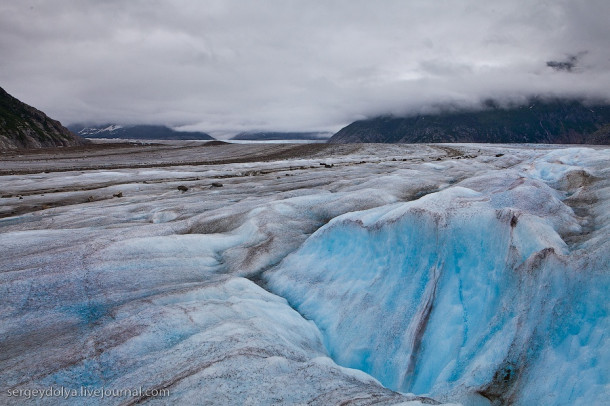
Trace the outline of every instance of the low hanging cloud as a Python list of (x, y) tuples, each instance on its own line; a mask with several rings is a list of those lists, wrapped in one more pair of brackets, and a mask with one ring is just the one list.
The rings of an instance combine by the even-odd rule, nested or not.
[(577, 65), (579, 61), (579, 59), (588, 52), (584, 51), (580, 53), (575, 55), (568, 55), (564, 60), (560, 61), (551, 60), (546, 62), (547, 66), (557, 71), (563, 71), (572, 72)]
[(249, 131), (334, 131), (356, 119), (385, 113), (404, 114), (428, 110), (442, 104), (472, 107), (489, 98), (518, 102), (533, 94), (609, 99), (610, 95), (610, 57), (608, 50), (610, 3), (605, 0), (545, 2), (541, 0), (440, 2), (392, 0), (377, 2), (361, 0), (266, 0), (259, 2), (228, 0), (103, 1), (91, 0), (4, 2), (0, 9), (0, 85), (10, 93), (67, 124), (76, 122), (164, 124), (181, 128), (202, 130), (218, 135)]
[(546, 65), (552, 68), (557, 71), (566, 71), (571, 72), (576, 65), (577, 60), (577, 56), (569, 56), (566, 60), (562, 61), (547, 61)]

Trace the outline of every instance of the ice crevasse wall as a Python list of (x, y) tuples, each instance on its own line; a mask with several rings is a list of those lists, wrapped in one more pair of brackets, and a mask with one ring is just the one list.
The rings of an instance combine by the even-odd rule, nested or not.
[[(551, 152), (530, 165), (477, 177), (412, 202), (395, 204), (339, 216), (313, 234), (299, 250), (285, 258), (279, 266), (265, 275), (270, 289), (288, 300), (304, 317), (313, 320), (321, 330), (326, 348), (338, 364), (368, 372), (390, 389), (429, 395), (441, 400), (465, 400), (477, 398), (521, 404), (603, 404), (609, 392), (608, 298), (610, 293), (609, 188), (607, 181), (607, 152), (587, 149), (568, 149)], [(576, 214), (573, 208), (584, 200), (590, 203)], [(595, 191), (586, 187), (599, 178)]]

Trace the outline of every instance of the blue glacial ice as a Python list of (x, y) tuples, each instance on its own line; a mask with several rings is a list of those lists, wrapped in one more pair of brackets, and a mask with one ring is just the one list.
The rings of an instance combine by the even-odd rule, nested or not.
[[(321, 168), (317, 159), (139, 169), (0, 175), (0, 189), (14, 197), (1, 198), (0, 237), (0, 404), (20, 404), (20, 399), (7, 397), (7, 390), (62, 386), (68, 388), (170, 388), (171, 397), (131, 399), (141, 403), (224, 404), (422, 404), (433, 400), (474, 404), (511, 403), (522, 405), (603, 404), (610, 395), (608, 321), (610, 229), (610, 174), (608, 149), (466, 145), (450, 147), (463, 156), (446, 157), (446, 146), (365, 145), (349, 153), (323, 157), (333, 168)], [(116, 399), (73, 398), (67, 404), (116, 404)], [(22, 215), (5, 216), (25, 203), (32, 209)], [(67, 203), (41, 211), (34, 208), (58, 200)], [(222, 179), (224, 188), (209, 188), (210, 179)], [(66, 404), (55, 397), (40, 404)], [(175, 189), (183, 183), (189, 187), (188, 194)], [(108, 198), (121, 190), (123, 198)]]
[[(608, 227), (608, 184), (602, 186), (590, 210), (604, 213), (603, 222), (592, 227), (564, 201), (581, 192), (587, 180), (603, 174), (607, 154), (581, 149), (548, 153), (528, 167), (470, 178), (458, 185), (411, 202), (390, 205), (339, 216), (312, 235), (298, 251), (286, 257), (279, 267), (265, 276), (272, 291), (284, 297), (306, 318), (314, 321), (321, 330), (326, 348), (338, 364), (365, 371), (393, 390), (429, 395), (439, 399), (459, 399), (469, 404), (482, 396), (490, 400), (523, 404), (601, 404), (608, 399), (610, 363), (608, 301), (610, 291)], [(586, 225), (589, 229), (585, 237), (568, 239), (583, 233)]]

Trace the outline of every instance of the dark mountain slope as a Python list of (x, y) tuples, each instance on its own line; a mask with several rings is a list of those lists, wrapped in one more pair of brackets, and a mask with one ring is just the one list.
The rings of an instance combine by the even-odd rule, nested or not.
[(610, 144), (610, 133), (607, 128), (610, 123), (610, 105), (604, 104), (589, 106), (575, 100), (560, 100), (548, 101), (532, 100), (527, 105), (506, 109), (498, 106), (492, 102), (488, 102), (484, 110), (474, 112), (469, 111), (422, 115), (404, 118), (385, 116), (355, 122), (345, 127), (330, 138), (329, 143), (355, 143), (359, 142), (396, 143), (441, 143), (464, 142), (495, 143), (541, 143)]
[(34, 148), (83, 145), (87, 141), (72, 133), (59, 122), (50, 118), (42, 112), (16, 99), (0, 88), (0, 149)]

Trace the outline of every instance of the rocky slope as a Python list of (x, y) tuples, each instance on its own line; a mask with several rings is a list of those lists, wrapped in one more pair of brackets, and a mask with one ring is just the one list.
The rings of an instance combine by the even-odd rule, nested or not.
[(476, 142), (483, 143), (538, 143), (561, 144), (610, 144), (610, 104), (601, 104), (590, 106), (575, 100), (531, 100), (527, 105), (509, 108), (503, 108), (492, 102), (488, 102), (482, 111), (465, 111), (402, 117), (383, 116), (355, 122), (343, 128), (329, 139), (330, 143), (355, 143), (359, 142), (388, 143)]
[(114, 124), (110, 124), (94, 127), (75, 124), (68, 127), (73, 131), (83, 137), (90, 138), (134, 139), (141, 139), (158, 140), (162, 139), (169, 140), (215, 140), (209, 134), (202, 132), (186, 132), (174, 130), (165, 126), (155, 125), (139, 125), (125, 126)]
[(42, 112), (22, 102), (8, 94), (4, 89), (0, 88), (0, 149), (34, 148), (83, 145), (86, 141), (72, 133), (59, 122), (50, 118)]

